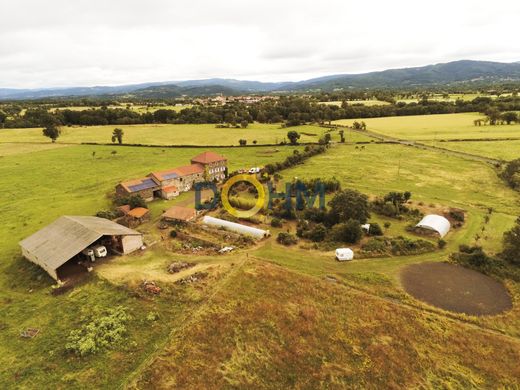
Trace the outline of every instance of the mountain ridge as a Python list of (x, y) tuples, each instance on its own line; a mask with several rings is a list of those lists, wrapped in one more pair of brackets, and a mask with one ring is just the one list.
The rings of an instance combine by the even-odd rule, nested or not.
[(429, 86), (450, 85), (463, 83), (512, 81), (520, 83), (520, 61), (508, 63), (486, 61), (461, 60), (444, 63), (440, 63), (416, 67), (399, 68), (358, 74), (335, 74), (294, 82), (264, 82), (252, 80), (240, 80), (225, 78), (213, 78), (197, 80), (184, 80), (155, 82), (110, 86), (75, 87), (30, 89), (0, 88), (0, 99), (5, 100), (50, 98), (57, 97), (106, 96), (111, 97), (125, 95), (146, 98), (171, 98), (185, 96), (197, 96), (221, 94), (228, 95), (246, 93), (297, 92), (318, 90), (325, 91), (353, 88), (400, 88)]

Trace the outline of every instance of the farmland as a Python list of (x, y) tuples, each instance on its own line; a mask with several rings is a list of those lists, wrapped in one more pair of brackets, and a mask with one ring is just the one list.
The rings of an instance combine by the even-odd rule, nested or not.
[[(271, 388), (276, 384), (283, 387), (381, 387), (469, 388), (501, 386), (514, 388), (520, 375), (517, 362), (520, 357), (520, 288), (517, 282), (505, 281), (513, 299), (513, 309), (495, 316), (477, 317), (445, 312), (410, 297), (401, 286), (401, 272), (407, 265), (443, 261), (462, 244), (478, 244), (490, 253), (500, 252), (502, 234), (511, 227), (520, 211), (519, 195), (504, 185), (491, 164), (396, 144), (337, 145), (299, 165), (280, 172), (282, 179), (336, 177), (344, 188), (354, 188), (374, 198), (390, 191), (412, 191), (412, 206), (462, 208), (468, 216), (464, 226), (449, 233), (445, 249), (423, 254), (355, 260), (346, 264), (335, 261), (332, 253), (297, 246), (285, 247), (270, 239), (222, 257), (176, 253), (156, 244), (144, 252), (107, 262), (72, 290), (56, 297), (49, 292), (52, 282), (43, 272), (21, 258), (17, 242), (62, 215), (90, 215), (110, 207), (114, 185), (122, 180), (142, 176), (152, 171), (188, 164), (191, 157), (201, 152), (201, 148), (184, 148), (78, 145), (83, 142), (108, 143), (114, 126), (66, 128), (55, 145), (41, 136), (41, 129), (0, 130), (0, 189), (3, 217), (0, 234), (7, 239), (0, 249), (0, 315), (0, 382), (13, 387), (94, 388), (134, 387), (139, 388)], [(216, 129), (214, 125), (124, 125), (124, 142), (161, 145), (237, 145), (240, 138), (261, 143), (281, 142), (289, 129), (254, 123), (246, 129)], [(78, 358), (64, 350), (64, 338), (88, 316), (91, 308), (104, 309), (123, 305), (131, 314), (125, 345), (99, 354)], [(407, 139), (435, 140), (441, 129), (448, 127), (445, 137), (456, 137), (471, 130), (504, 131), (518, 126), (473, 127), (473, 113), (440, 116), (366, 119), (369, 130)], [(302, 146), (242, 148), (236, 146), (217, 150), (228, 159), (230, 170), (282, 161)], [(179, 286), (164, 269), (171, 261), (188, 261), (211, 274), (205, 281), (194, 286)], [(171, 201), (156, 200), (150, 204), (153, 220), (139, 227), (148, 243), (162, 240), (155, 223), (163, 210), (173, 204), (192, 201), (192, 192)], [(386, 234), (413, 237), (406, 229), (408, 222), (372, 214), (371, 222), (391, 222)], [(143, 278), (156, 280), (164, 291), (156, 297), (143, 296), (138, 286)], [(316, 142), (326, 129), (308, 125), (293, 128), (317, 136), (303, 135), (300, 142)], [(24, 341), (17, 334), (28, 326), (42, 329), (36, 338)], [(347, 141), (370, 141), (370, 137), (346, 130)], [(499, 141), (511, 156), (509, 141)], [(290, 224), (272, 233), (295, 228)], [(333, 142), (340, 138), (332, 131)]]
[(428, 141), (424, 144), (432, 145), (447, 149), (459, 151), (481, 156), (508, 161), (520, 158), (520, 140), (512, 140), (504, 141), (496, 140), (494, 141), (474, 141), (452, 142), (438, 142)]
[[(56, 143), (71, 143), (76, 144), (88, 142), (101, 143), (110, 143), (113, 129), (117, 127), (124, 129), (124, 143), (133, 144), (164, 145), (217, 145), (229, 146), (238, 145), (240, 139), (245, 139), (250, 145), (255, 141), (259, 144), (278, 144), (287, 138), (287, 131), (292, 130), (298, 131), (301, 135), (300, 142), (317, 142), (324, 132), (323, 128), (309, 125), (299, 126), (289, 129), (281, 128), (280, 124), (261, 124), (255, 123), (249, 125), (247, 129), (237, 128), (216, 128), (213, 124), (191, 125), (132, 125), (110, 126), (63, 127), (61, 136)], [(42, 128), (34, 128), (30, 129), (7, 129), (0, 131), (0, 144), (8, 142), (15, 143), (49, 143), (48, 139), (42, 136)], [(352, 134), (347, 137), (347, 142), (369, 141), (368, 137), (356, 134)]]
[[(420, 116), (392, 117), (362, 119), (367, 125), (367, 129), (381, 134), (407, 140), (424, 141), (432, 141), (456, 139), (515, 138), (520, 138), (520, 124), (493, 126), (475, 126), (473, 122), (478, 119), (482, 119), (483, 115), (476, 113), (464, 113), (460, 114), (447, 114)], [(340, 120), (335, 122), (344, 125), (351, 125), (355, 120)]]

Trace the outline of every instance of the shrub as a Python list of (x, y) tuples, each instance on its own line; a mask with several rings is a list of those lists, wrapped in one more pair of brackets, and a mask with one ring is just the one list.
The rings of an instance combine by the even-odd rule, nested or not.
[(274, 217), (276, 218), (272, 218), (271, 222), (271, 226), (277, 228), (282, 227), (282, 221), (278, 218)]
[(324, 225), (320, 223), (313, 226), (308, 232), (306, 236), (308, 238), (312, 241), (315, 242), (320, 242), (324, 240), (327, 234), (327, 230), (325, 226)]
[(130, 318), (125, 309), (121, 306), (107, 310), (103, 316), (99, 314), (90, 319), (90, 321), (78, 329), (72, 330), (67, 338), (66, 349), (80, 356), (97, 353), (97, 352), (108, 349), (118, 344), (122, 341), (127, 330), (126, 323)]
[(446, 247), (447, 243), (445, 240), (441, 239), (439, 239), (438, 242), (438, 248), (440, 249), (444, 249)]
[(175, 230), (171, 230), (170, 233), (170, 237), (172, 238), (176, 238), (178, 236), (178, 232)]
[(331, 238), (335, 241), (349, 243), (354, 244), (358, 242), (361, 238), (363, 233), (360, 225), (358, 221), (351, 219), (346, 222), (337, 224), (332, 227), (331, 234)]
[(369, 234), (369, 235), (374, 236), (381, 236), (383, 235), (383, 231), (381, 227), (378, 223), (372, 223), (371, 225), (370, 223)]
[(277, 237), (277, 242), (283, 245), (290, 246), (288, 245), (293, 245), (297, 243), (297, 238), (293, 235), (289, 233), (284, 232), (280, 232)]

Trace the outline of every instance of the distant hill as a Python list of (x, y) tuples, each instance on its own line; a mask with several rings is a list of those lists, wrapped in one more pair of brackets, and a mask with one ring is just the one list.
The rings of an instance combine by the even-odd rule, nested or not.
[(361, 88), (396, 88), (442, 86), (475, 83), (487, 84), (511, 81), (520, 82), (520, 62), (508, 63), (503, 63), (484, 61), (461, 60), (453, 62), (411, 68), (393, 69), (383, 71), (360, 74), (343, 74), (333, 75), (297, 82), (287, 82), (267, 83), (263, 82), (216, 78), (212, 79), (160, 82), (115, 86), (80, 87), (47, 89), (0, 89), (0, 99), (34, 99), (48, 97), (83, 96), (104, 96), (111, 97), (121, 95), (132, 96), (144, 98), (173, 98), (185, 95), (190, 96), (208, 96), (218, 94), (230, 95), (248, 93), (263, 93), (281, 91), (306, 91), (317, 90), (328, 91), (336, 89)]

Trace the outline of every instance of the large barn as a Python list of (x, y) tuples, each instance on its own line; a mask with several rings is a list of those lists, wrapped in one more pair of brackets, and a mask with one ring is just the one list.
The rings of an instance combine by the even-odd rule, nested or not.
[(43, 268), (53, 279), (59, 280), (60, 267), (80, 254), (86, 248), (99, 243), (105, 245), (109, 251), (121, 254), (128, 254), (141, 248), (143, 244), (143, 234), (103, 218), (87, 216), (63, 216), (19, 243), (24, 257)]

